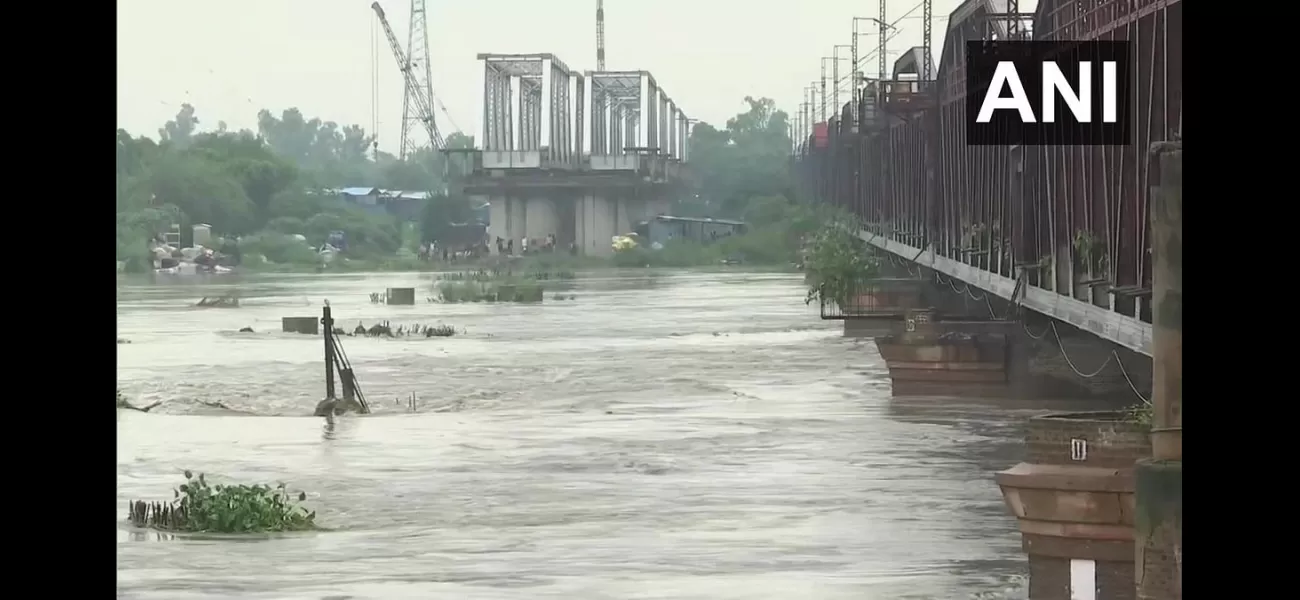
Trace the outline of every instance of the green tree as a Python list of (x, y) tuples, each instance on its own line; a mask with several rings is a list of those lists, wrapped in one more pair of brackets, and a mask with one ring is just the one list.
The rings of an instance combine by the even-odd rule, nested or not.
[(741, 217), (753, 197), (790, 195), (791, 187), (788, 156), (791, 143), (787, 132), (787, 113), (776, 109), (772, 99), (745, 97), (748, 110), (728, 120), (725, 128), (720, 130), (706, 123), (696, 124), (691, 133), (691, 169), (695, 173), (697, 202), (708, 207), (708, 212), (720, 216)]
[(269, 209), (272, 198), (298, 182), (298, 171), (294, 165), (273, 153), (261, 139), (250, 132), (236, 133), (214, 133), (197, 135), (190, 150), (200, 159), (219, 166), (225, 174), (237, 182), (253, 205), (257, 219), (262, 222), (271, 216)]
[(163, 128), (159, 129), (159, 137), (160, 141), (171, 144), (176, 147), (182, 148), (188, 145), (199, 124), (195, 109), (190, 103), (184, 103), (174, 120), (167, 121)]
[(373, 154), (375, 137), (358, 125), (341, 126), (336, 122), (307, 117), (297, 108), (288, 108), (278, 117), (266, 109), (258, 112), (258, 132), (273, 151), (299, 167), (309, 182), (320, 187), (336, 187), (362, 185), (380, 186), (379, 173)]
[(474, 216), (470, 198), (462, 194), (431, 194), (425, 203), (421, 215), (420, 227), (423, 241), (437, 241), (444, 244), (452, 243), (455, 239), (454, 226), (472, 221)]

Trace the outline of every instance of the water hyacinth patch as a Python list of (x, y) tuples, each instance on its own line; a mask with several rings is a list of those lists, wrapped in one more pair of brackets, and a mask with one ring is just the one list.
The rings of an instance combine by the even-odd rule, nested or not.
[(163, 503), (131, 502), (128, 518), (135, 526), (171, 531), (229, 533), (258, 533), (313, 530), (317, 528), (315, 521), (316, 514), (297, 503), (307, 500), (304, 491), (292, 496), (283, 482), (276, 485), (210, 484), (202, 473), (196, 477), (188, 470), (184, 472), (186, 482), (173, 490), (173, 501)]

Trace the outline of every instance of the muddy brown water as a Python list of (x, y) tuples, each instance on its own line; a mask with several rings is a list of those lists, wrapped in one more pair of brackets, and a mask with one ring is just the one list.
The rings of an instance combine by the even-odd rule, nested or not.
[[(1024, 562), (1014, 521), (1007, 515), (991, 473), (1018, 461), (1020, 424), (1043, 407), (987, 401), (890, 399), (887, 372), (872, 344), (841, 338), (839, 326), (804, 304), (800, 277), (782, 274), (605, 272), (567, 284), (577, 299), (532, 305), (433, 305), (430, 274), (272, 276), (118, 284), (118, 354), (118, 386), (136, 405), (162, 403), (150, 413), (118, 411), (118, 586), (120, 598), (783, 599), (947, 599), (1020, 593)], [(239, 540), (137, 531), (124, 522), (128, 499), (167, 499), (187, 468), (221, 481), (282, 482), (304, 491), (328, 531)], [(342, 339), (376, 414), (342, 419), (331, 431), (309, 414), (323, 393), (322, 341), (317, 337), (279, 333), (280, 317), (317, 315), (328, 298), (341, 327), (376, 323), (453, 325), (464, 332), (450, 339)], [(417, 286), (417, 306), (371, 305), (371, 292)], [(197, 299), (235, 291), (242, 297), (239, 309), (191, 309)], [(416, 393), (416, 413), (405, 404)]]

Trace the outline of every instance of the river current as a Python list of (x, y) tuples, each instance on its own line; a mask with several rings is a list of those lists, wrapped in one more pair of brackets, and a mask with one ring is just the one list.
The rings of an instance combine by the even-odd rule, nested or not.
[[(840, 322), (820, 320), (795, 274), (591, 272), (562, 287), (575, 299), (554, 301), (555, 283), (542, 304), (436, 304), (430, 274), (294, 275), (118, 283), (118, 350), (118, 386), (134, 405), (160, 404), (149, 412), (118, 411), (118, 591), (123, 598), (447, 599), (962, 599), (1017, 591), (1025, 569), (1018, 536), (991, 476), (1019, 460), (1022, 421), (1043, 408), (1003, 401), (891, 398), (886, 367), (871, 342), (842, 338)], [(167, 500), (187, 468), (219, 481), (284, 483), (304, 492), (326, 531), (236, 540), (210, 536), (176, 536), (134, 529), (124, 521), (128, 499)], [(452, 338), (341, 338), (375, 414), (342, 418), (332, 431), (310, 413), (324, 391), (321, 339), (279, 332), (281, 316), (318, 316), (325, 299), (343, 328), (386, 320), (394, 326), (448, 324), (462, 332)], [(415, 306), (372, 305), (369, 295), (389, 287), (417, 287)], [(199, 298), (239, 292), (240, 309), (194, 309)]]

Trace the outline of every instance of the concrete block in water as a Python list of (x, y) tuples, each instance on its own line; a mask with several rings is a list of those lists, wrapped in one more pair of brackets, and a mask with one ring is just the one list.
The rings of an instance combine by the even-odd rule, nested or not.
[(297, 333), (314, 335), (319, 334), (320, 317), (282, 317), (282, 331), (288, 333)]
[(387, 288), (386, 295), (388, 305), (415, 305), (415, 288)]

